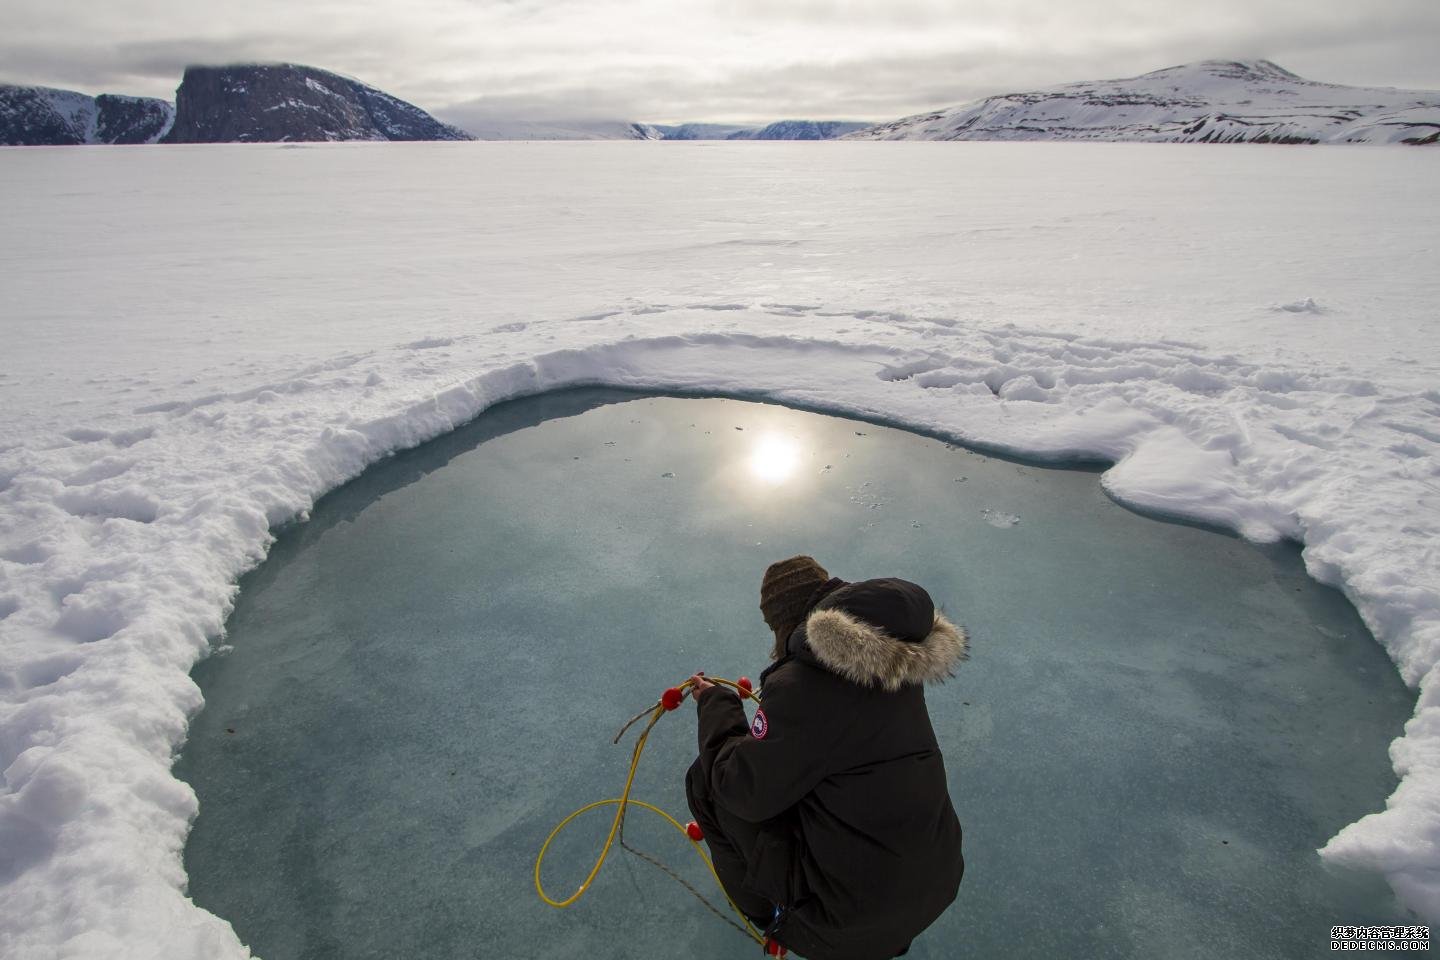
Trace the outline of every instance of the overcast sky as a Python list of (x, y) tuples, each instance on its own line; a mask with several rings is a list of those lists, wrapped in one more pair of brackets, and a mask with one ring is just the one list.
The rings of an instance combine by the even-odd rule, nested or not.
[(371, 0), (0, 0), (0, 81), (172, 98), (185, 64), (288, 60), (342, 72), (443, 115), (559, 119), (612, 118), (666, 123), (683, 121), (754, 122), (786, 118), (887, 120), (992, 94), (1070, 81), (1121, 77), (1206, 58), (1268, 58), (1309, 79), (1349, 84), (1440, 89), (1440, 0)]

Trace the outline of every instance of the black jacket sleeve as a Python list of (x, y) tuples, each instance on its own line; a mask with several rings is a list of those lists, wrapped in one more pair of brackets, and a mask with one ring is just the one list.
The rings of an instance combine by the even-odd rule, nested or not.
[(766, 684), (760, 709), (765, 715), (765, 736), (753, 736), (738, 695), (727, 690), (711, 689), (698, 700), (700, 762), (708, 777), (710, 793), (718, 803), (739, 817), (752, 822), (768, 821), (796, 804), (832, 771), (835, 745), (847, 726), (844, 717), (827, 715), (788, 671), (777, 671)]

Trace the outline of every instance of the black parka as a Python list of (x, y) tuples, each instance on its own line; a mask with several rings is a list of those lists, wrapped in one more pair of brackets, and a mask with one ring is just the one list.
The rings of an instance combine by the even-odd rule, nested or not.
[(700, 768), (713, 801), (743, 820), (762, 825), (747, 860), (746, 887), (783, 909), (773, 935), (798, 954), (821, 960), (875, 960), (896, 955), (955, 899), (963, 871), (961, 828), (949, 798), (945, 769), (925, 703), (924, 682), (944, 679), (965, 655), (966, 635), (935, 610), (923, 588), (903, 580), (883, 579), (844, 585), (826, 595), (788, 639), (783, 656), (762, 675), (762, 705), (749, 723), (738, 696), (720, 687), (698, 699)]

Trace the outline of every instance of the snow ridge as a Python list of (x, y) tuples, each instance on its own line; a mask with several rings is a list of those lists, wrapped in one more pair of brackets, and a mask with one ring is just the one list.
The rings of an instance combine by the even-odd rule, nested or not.
[[(187, 901), (180, 852), (197, 803), (191, 789), (170, 776), (170, 763), (202, 698), (187, 672), (222, 632), (240, 574), (263, 560), (276, 524), (305, 516), (315, 500), (383, 457), (441, 435), (502, 400), (580, 384), (730, 394), (901, 423), (982, 448), (1058, 461), (1099, 458), (1115, 462), (1101, 481), (1113, 496), (1141, 510), (1224, 526), (1257, 540), (1300, 539), (1312, 574), (1344, 589), (1421, 699), (1392, 755), (1403, 780), (1385, 810), (1347, 827), (1320, 852), (1331, 863), (1383, 871), (1404, 902), (1431, 921), (1440, 919), (1440, 672), (1440, 593), (1434, 544), (1440, 541), (1440, 393), (1390, 391), (1368, 380), (1247, 362), (1174, 341), (1127, 341), (1012, 327), (986, 328), (954, 319), (759, 303), (657, 304), (608, 311), (605, 324), (578, 317), (510, 324), (342, 355), (249, 388), (134, 408), (54, 434), (48, 429), (0, 449), (0, 767), (0, 881), (7, 884), (0, 953), (8, 957), (247, 957), (230, 926)], [(565, 348), (540, 349), (540, 342), (563, 332)]]

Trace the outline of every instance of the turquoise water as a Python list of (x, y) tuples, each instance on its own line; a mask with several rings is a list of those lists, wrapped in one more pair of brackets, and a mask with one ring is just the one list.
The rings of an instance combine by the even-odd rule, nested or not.
[[(965, 835), (966, 875), (957, 904), (914, 945), (912, 957), (1302, 957), (1329, 954), (1329, 925), (1408, 922), (1380, 878), (1327, 873), (1313, 851), (1346, 823), (1381, 807), (1395, 784), (1385, 750), (1412, 711), (1414, 700), (1343, 596), (1308, 579), (1294, 546), (1260, 547), (1211, 531), (1139, 517), (1106, 499), (1092, 470), (1054, 470), (992, 458), (900, 430), (766, 404), (581, 389), (503, 404), (457, 432), (384, 462), (318, 503), (309, 521), (283, 530), (268, 560), (244, 579), (221, 651), (193, 671), (207, 698), (176, 768), (202, 801), (185, 856), (194, 901), (230, 921), (262, 958), (739, 956), (755, 949), (649, 864), (617, 852), (585, 899), (565, 912), (541, 905), (530, 882), (534, 853), (555, 822), (582, 803), (619, 793), (629, 749), (609, 743), (620, 723), (694, 670), (758, 677), (770, 643), (758, 610), (759, 579), (769, 561), (806, 551), (845, 579), (898, 575), (920, 582), (973, 636), (971, 661), (928, 697)], [(694, 754), (694, 716), (687, 704), (654, 733), (634, 794), (686, 818), (681, 776)], [(561, 838), (546, 864), (547, 888), (568, 895), (583, 877), (608, 821), (600, 813)], [(628, 836), (709, 893), (711, 883), (672, 829), (636, 812)]]

